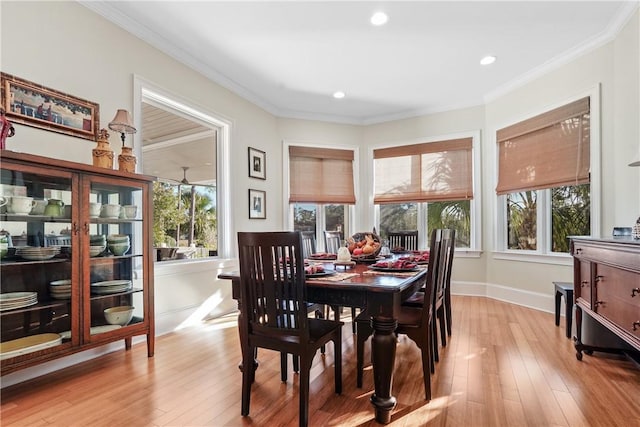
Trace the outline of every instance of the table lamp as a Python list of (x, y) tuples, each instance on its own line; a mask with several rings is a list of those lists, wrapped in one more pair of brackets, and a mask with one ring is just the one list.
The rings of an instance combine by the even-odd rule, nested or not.
[(136, 159), (132, 152), (132, 148), (125, 145), (126, 134), (135, 134), (137, 131), (133, 124), (132, 118), (129, 112), (123, 109), (118, 109), (114, 118), (108, 125), (109, 129), (120, 133), (122, 142), (122, 151), (118, 158), (119, 166), (119, 170), (129, 172), (135, 172)]

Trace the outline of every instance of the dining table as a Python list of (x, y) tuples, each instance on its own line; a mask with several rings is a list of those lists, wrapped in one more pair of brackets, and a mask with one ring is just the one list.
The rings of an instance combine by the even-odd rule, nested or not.
[[(396, 335), (397, 319), (401, 304), (425, 284), (427, 267), (420, 265), (410, 270), (371, 268), (371, 263), (357, 263), (347, 266), (324, 260), (310, 262), (320, 262), (327, 274), (312, 274), (305, 281), (308, 302), (328, 305), (332, 307), (347, 306), (347, 307), (366, 308), (371, 317), (373, 332), (371, 344), (371, 356), (375, 390), (370, 399), (375, 411), (375, 418), (378, 423), (387, 424), (391, 421), (391, 413), (396, 405), (396, 399), (392, 394), (392, 382), (396, 351)], [(232, 296), (236, 301), (242, 318), (242, 307), (239, 272), (219, 273), (218, 278), (232, 280)], [(248, 325), (239, 320), (240, 343), (246, 342), (242, 338), (244, 333), (248, 333)]]

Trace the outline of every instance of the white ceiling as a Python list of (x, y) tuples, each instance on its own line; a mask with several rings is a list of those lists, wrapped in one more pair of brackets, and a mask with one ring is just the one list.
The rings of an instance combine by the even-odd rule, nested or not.
[[(258, 2), (236, 1), (80, 1), (86, 6), (158, 48), (277, 116), (318, 119), (358, 124), (368, 124), (480, 104), (544, 72), (612, 39), (638, 6), (637, 1), (618, 1), (372, 1)], [(372, 12), (385, 11), (390, 19), (384, 27), (374, 27), (368, 22)], [(488, 54), (497, 56), (497, 61), (489, 66), (479, 66), (479, 59)], [(345, 91), (346, 98), (337, 101), (330, 95), (337, 90)]]

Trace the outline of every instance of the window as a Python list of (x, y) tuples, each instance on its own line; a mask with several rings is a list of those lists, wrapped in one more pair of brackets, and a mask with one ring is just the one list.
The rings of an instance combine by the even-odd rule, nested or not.
[(568, 235), (589, 235), (591, 231), (591, 196), (590, 173), (591, 131), (590, 98), (586, 97), (497, 131), (498, 155), (498, 184), (496, 190), (505, 209), (505, 238), (504, 247), (509, 250), (529, 251), (544, 254), (569, 252)]
[(323, 231), (341, 231), (343, 239), (348, 229), (350, 214), (350, 206), (355, 204), (354, 177), (354, 150), (300, 146), (290, 145), (287, 151), (289, 155), (289, 202), (293, 220), (292, 225), (294, 230), (305, 231), (315, 231), (318, 248), (324, 248), (324, 236)]
[(217, 186), (218, 128), (194, 118), (186, 118), (184, 113), (157, 102), (145, 99), (142, 104), (143, 164), (143, 173), (159, 178), (154, 185), (153, 201), (154, 205), (153, 243), (155, 248), (174, 248), (158, 250), (157, 260), (205, 258), (218, 255), (218, 190)]
[(383, 148), (374, 150), (374, 174), (375, 178), (374, 199), (381, 237), (385, 238), (391, 230), (419, 230), (420, 247), (426, 247), (428, 234), (435, 228), (452, 228), (456, 230), (456, 247), (475, 249), (474, 243), (479, 240), (479, 230), (472, 230), (472, 220), (476, 210), (474, 199), (474, 141), (478, 137), (464, 137), (417, 144)]

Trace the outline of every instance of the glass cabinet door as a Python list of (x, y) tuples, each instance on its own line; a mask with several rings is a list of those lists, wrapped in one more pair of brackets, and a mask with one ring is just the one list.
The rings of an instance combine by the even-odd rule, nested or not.
[(48, 352), (47, 348), (76, 344), (79, 340), (78, 334), (71, 332), (78, 329), (79, 315), (78, 305), (79, 291), (78, 283), (79, 271), (75, 261), (78, 257), (77, 214), (75, 207), (77, 203), (77, 176), (66, 171), (27, 167), (14, 169), (14, 165), (3, 163), (1, 170), (0, 201), (0, 324), (1, 331), (0, 359), (3, 360), (41, 351)]
[(139, 323), (144, 321), (145, 310), (144, 303), (144, 251), (143, 204), (145, 187), (121, 183), (112, 180), (95, 178), (83, 183), (83, 197), (89, 198), (84, 202), (86, 225), (84, 232), (86, 252), (88, 256), (87, 270), (84, 274), (88, 299), (88, 312), (85, 319), (87, 327), (84, 332), (90, 339), (101, 334)]

